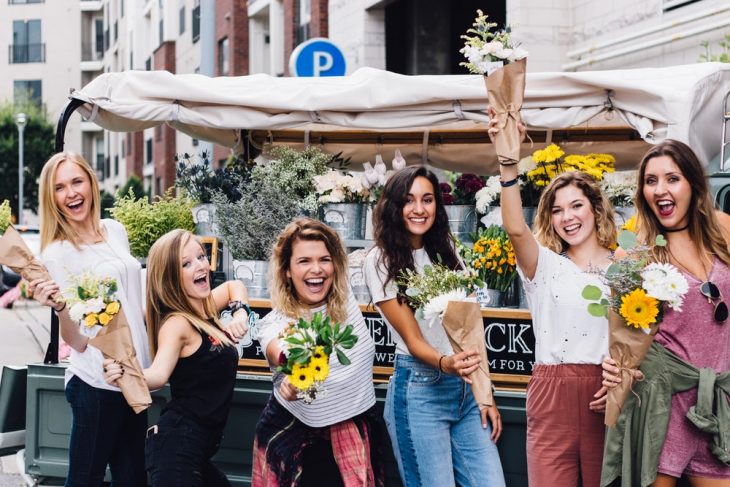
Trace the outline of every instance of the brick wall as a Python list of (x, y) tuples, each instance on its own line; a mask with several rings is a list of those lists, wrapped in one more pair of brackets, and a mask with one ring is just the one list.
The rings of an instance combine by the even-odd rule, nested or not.
[(127, 176), (135, 175), (142, 178), (144, 161), (144, 143), (143, 132), (126, 133), (126, 172)]
[(311, 0), (310, 38), (319, 37), (329, 37), (328, 32), (329, 15), (328, 14), (328, 0)]
[(289, 60), (293, 51), (296, 46), (296, 32), (298, 24), (299, 13), (298, 4), (298, 0), (283, 0), (284, 20), (284, 75), (289, 77)]
[[(167, 125), (162, 125), (155, 129), (153, 137), (153, 159), (154, 167), (153, 186), (152, 184), (153, 191), (157, 186), (156, 182), (157, 178), (161, 178), (161, 188), (163, 193), (168, 188), (173, 187), (175, 182), (176, 168), (174, 158), (176, 151), (176, 140), (175, 131)], [(165, 41), (153, 52), (153, 69), (158, 70), (164, 70), (174, 73), (176, 72), (175, 41)]]

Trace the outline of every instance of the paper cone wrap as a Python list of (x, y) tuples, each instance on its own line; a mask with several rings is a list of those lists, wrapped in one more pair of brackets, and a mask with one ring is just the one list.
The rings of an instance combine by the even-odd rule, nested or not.
[(477, 350), (481, 359), (479, 368), (470, 375), (472, 392), (480, 409), (493, 406), (492, 384), (489, 373), (488, 359), (484, 334), (484, 328), (480, 306), (477, 302), (459, 301), (450, 301), (447, 306), (442, 323), (453, 349), (457, 353), (467, 350)]
[(97, 336), (88, 340), (90, 345), (100, 350), (105, 358), (110, 358), (119, 362), (124, 367), (124, 373), (117, 383), (128, 404), (138, 413), (148, 408), (152, 402), (149, 390), (143, 375), (142, 368), (136, 356), (136, 352), (133, 343), (130, 329), (123, 311), (121, 308), (112, 321), (101, 329)]
[(526, 59), (524, 58), (496, 70), (484, 78), (487, 89), (489, 105), (493, 108), (499, 121), (496, 127), (500, 129), (494, 137), (494, 143), (499, 163), (517, 163), (520, 159), (521, 136), (518, 129), (518, 123), (522, 121), (520, 112), (523, 103), (525, 87)]
[(46, 268), (32, 253), (25, 242), (11, 224), (0, 238), (0, 264), (4, 264), (20, 275), (26, 280), (30, 282), (36, 279), (51, 280), (51, 277)]
[(618, 313), (609, 309), (609, 354), (620, 370), (621, 382), (615, 387), (608, 389), (604, 424), (610, 427), (615, 426), (625, 401), (632, 389), (635, 382), (633, 371), (638, 368), (644, 359), (658, 329), (658, 324), (652, 325), (648, 334), (642, 330), (627, 325), (625, 321)]

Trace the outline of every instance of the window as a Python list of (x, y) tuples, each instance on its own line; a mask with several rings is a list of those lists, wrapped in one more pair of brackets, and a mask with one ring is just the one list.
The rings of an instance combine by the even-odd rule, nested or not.
[(119, 157), (120, 156), (116, 155), (114, 157), (114, 175), (117, 176), (118, 176), (119, 172)]
[(95, 167), (97, 175), (102, 182), (104, 179), (104, 142), (103, 138), (100, 137), (96, 139), (96, 146)]
[(311, 17), (311, 0), (299, 0), (299, 20), (296, 33), (296, 40), (298, 44), (303, 42), (309, 39), (309, 32)]
[(153, 159), (152, 155), (153, 143), (153, 142), (151, 138), (146, 140), (145, 144), (146, 156), (145, 161), (147, 164), (151, 164)]
[(184, 6), (180, 8), (179, 15), (179, 34), (182, 35), (185, 31), (185, 8)]
[(32, 103), (39, 107), (42, 105), (42, 84), (41, 80), (14, 80), (14, 101), (16, 105), (22, 105), (28, 103)]
[(145, 70), (150, 71), (152, 70), (152, 60), (149, 56), (145, 62)]
[(115, 21), (113, 25), (113, 39), (115, 43), (118, 39), (118, 21)]
[(44, 45), (41, 41), (41, 20), (13, 20), (13, 43), (10, 47), (9, 58), (11, 64), (16, 63), (26, 63), (45, 62), (45, 52)]
[(106, 178), (108, 178), (110, 175), (110, 157), (107, 156), (105, 159), (105, 169), (104, 173)]
[(199, 0), (196, 0), (195, 5), (192, 11), (192, 39), (194, 43), (198, 41), (200, 37), (200, 7)]
[(218, 70), (219, 76), (229, 76), (229, 42), (227, 37), (219, 41), (218, 46)]
[(159, 23), (159, 45), (161, 45), (163, 43), (164, 39), (164, 23), (162, 18), (160, 18)]
[(104, 47), (104, 39), (103, 18), (98, 18), (94, 20), (95, 32), (95, 49), (97, 56), (102, 57), (105, 50)]

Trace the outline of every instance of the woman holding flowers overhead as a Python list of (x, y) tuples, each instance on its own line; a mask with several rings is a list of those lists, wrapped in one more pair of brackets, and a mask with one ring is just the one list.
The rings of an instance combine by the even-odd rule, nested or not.
[[(517, 164), (500, 164), (502, 218), (516, 255), (518, 270), (526, 292), (535, 334), (535, 363), (527, 394), (527, 460), (530, 485), (578, 486), (580, 481), (585, 486), (599, 485), (604, 429), (602, 414), (605, 390), (601, 388), (601, 363), (608, 350), (608, 320), (589, 315), (581, 295), (584, 286), (591, 284), (605, 289), (596, 271), (605, 270), (610, 264), (616, 242), (616, 229), (611, 206), (592, 177), (583, 172), (573, 171), (557, 175), (547, 186), (541, 195), (537, 211), (534, 235), (524, 220), (519, 188)], [(494, 118), (490, 134), (497, 132)]]
[(436, 176), (425, 167), (411, 166), (395, 173), (387, 182), (374, 214), (375, 247), (367, 255), (363, 270), (373, 301), (391, 330), (396, 344), (395, 370), (388, 387), (385, 410), (385, 419), (403, 482), (406, 487), (426, 485), (505, 486), (499, 454), (495, 443), (501, 434), (502, 424), (496, 405), (480, 410), (469, 387), (468, 376), (479, 369), (481, 358), (477, 351), (471, 350), (455, 353), (441, 322), (429, 326), (424, 318), (417, 318), (405, 297), (405, 284), (401, 283), (401, 272), (422, 273), (425, 267), (440, 261), (448, 269), (463, 269), (454, 248)]
[[(374, 346), (362, 314), (347, 282), (347, 257), (337, 234), (322, 222), (300, 217), (288, 225), (279, 236), (270, 259), (272, 286), (272, 311), (259, 322), (257, 337), (274, 372), (274, 390), (256, 426), (252, 481), (252, 487), (335, 485), (382, 486), (384, 482), (379, 421), (374, 411), (375, 399), (372, 377)], [(329, 336), (332, 344), (340, 338), (349, 342), (344, 348), (350, 348), (327, 356), (326, 347), (316, 347), (306, 365), (287, 366), (296, 353), (302, 353), (301, 344), (316, 336)], [(320, 333), (302, 332), (301, 323), (316, 325)], [(326, 332), (318, 326), (323, 314), (331, 326)], [(297, 334), (302, 340), (287, 341), (287, 337)], [(322, 383), (313, 390), (314, 382)]]
[[(238, 356), (233, 342), (245, 334), (248, 319), (247, 290), (241, 281), (228, 281), (212, 290), (210, 283), (210, 267), (203, 245), (188, 231), (177, 229), (162, 236), (151, 247), (148, 258), (147, 277), (147, 323), (153, 362), (143, 373), (149, 389), (159, 389), (169, 381), (172, 399), (165, 406), (156, 425), (148, 429), (145, 443), (146, 465), (153, 487), (182, 486), (210, 487), (230, 485), (226, 477), (210, 460), (218, 450), (232, 401)], [(105, 380), (112, 385), (124, 376), (125, 368), (108, 358), (104, 363)], [(227, 307), (234, 313), (231, 321), (223, 330), (217, 314)]]
[[(666, 140), (649, 150), (640, 163), (636, 197), (639, 242), (666, 241), (666, 245), (656, 245), (652, 250), (655, 261), (661, 264), (673, 264), (684, 276), (690, 288), (681, 307), (664, 306), (661, 324), (636, 377), (645, 377), (634, 384), (615, 427), (608, 429), (601, 486), (611, 485), (618, 477), (622, 486), (643, 486), (672, 487), (682, 475), (688, 476), (691, 485), (700, 487), (727, 486), (730, 481), (730, 328), (726, 323), (728, 316), (727, 298), (730, 294), (730, 252), (728, 248), (730, 217), (714, 208), (703, 167), (694, 152), (685, 144), (674, 140)], [(622, 374), (612, 358), (604, 360), (604, 386), (614, 387), (620, 382), (631, 379), (627, 372)]]
[(69, 151), (53, 155), (45, 164), (40, 175), (40, 224), (42, 259), (53, 280), (34, 280), (29, 287), (35, 299), (42, 304), (53, 307), (59, 318), (62, 338), (72, 349), (69, 366), (66, 371), (66, 397), (71, 405), (73, 417), (69, 450), (69, 467), (66, 486), (101, 485), (108, 464), (115, 485), (135, 487), (146, 483), (144, 467), (144, 436), (147, 425), (147, 412), (135, 414), (117, 387), (107, 384), (102, 374), (103, 355), (98, 349), (88, 346), (89, 337), (97, 334), (101, 326), (82, 326), (71, 318), (68, 305), (55, 298), (70, 286), (73, 276), (89, 272), (99, 278), (111, 278), (117, 282), (117, 295), (127, 318), (137, 358), (143, 367), (150, 364), (143, 314), (140, 264), (130, 253), (125, 227), (113, 220), (100, 218), (100, 194), (95, 172), (81, 156)]

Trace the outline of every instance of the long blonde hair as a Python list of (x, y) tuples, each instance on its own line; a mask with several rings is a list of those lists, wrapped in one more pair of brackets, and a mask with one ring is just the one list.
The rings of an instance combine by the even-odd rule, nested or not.
[[(193, 327), (227, 345), (233, 345), (232, 341), (221, 328), (212, 294), (203, 301), (205, 316), (201, 316), (191, 304), (184, 290), (182, 279), (182, 251), (191, 240), (199, 243), (191, 232), (176, 228), (161, 237), (151, 246), (147, 262), (147, 293), (146, 320), (151, 353), (154, 358), (158, 347), (158, 336), (160, 329), (166, 320), (173, 316), (180, 316), (188, 320)], [(213, 325), (208, 320), (213, 320)]]
[(335, 322), (342, 323), (347, 319), (348, 284), (347, 275), (347, 257), (338, 234), (325, 224), (321, 222), (307, 218), (297, 218), (283, 230), (274, 246), (270, 261), (270, 276), (272, 284), (271, 294), (273, 308), (278, 309), (286, 315), (291, 317), (308, 316), (310, 311), (308, 306), (300, 302), (293, 285), (287, 276), (293, 251), (294, 244), (298, 241), (319, 241), (323, 242), (332, 259), (334, 270), (333, 283), (326, 299), (327, 313)]
[(546, 188), (540, 198), (535, 221), (535, 230), (536, 238), (540, 244), (557, 253), (561, 253), (567, 250), (569, 246), (557, 233), (552, 223), (552, 208), (554, 204), (557, 191), (571, 185), (578, 187), (590, 202), (595, 219), (595, 225), (598, 243), (605, 248), (615, 248), (617, 235), (613, 209), (609, 202), (594, 179), (590, 176), (580, 171), (570, 171), (558, 175)]
[[(646, 167), (651, 159), (662, 156), (667, 156), (673, 160), (691, 187), (691, 196), (688, 210), (689, 220), (689, 235), (700, 251), (700, 255), (713, 254), (726, 264), (730, 266), (730, 252), (717, 217), (702, 164), (689, 146), (677, 140), (667, 139), (648, 150), (639, 165), (637, 191), (635, 197), (637, 212), (637, 230), (641, 241), (651, 243), (664, 231), (661, 224), (643, 195)], [(655, 246), (653, 250), (654, 256), (658, 261), (666, 263), (670, 261), (669, 247)]]
[(40, 177), (39, 198), (40, 236), (42, 250), (54, 241), (68, 240), (78, 250), (81, 240), (77, 232), (70, 224), (56, 202), (55, 195), (55, 179), (58, 166), (64, 162), (71, 162), (80, 167), (89, 179), (91, 191), (90, 214), (93, 220), (93, 226), (95, 231), (101, 235), (100, 212), (100, 192), (96, 174), (85, 159), (81, 155), (68, 151), (64, 151), (53, 155), (43, 166)]

